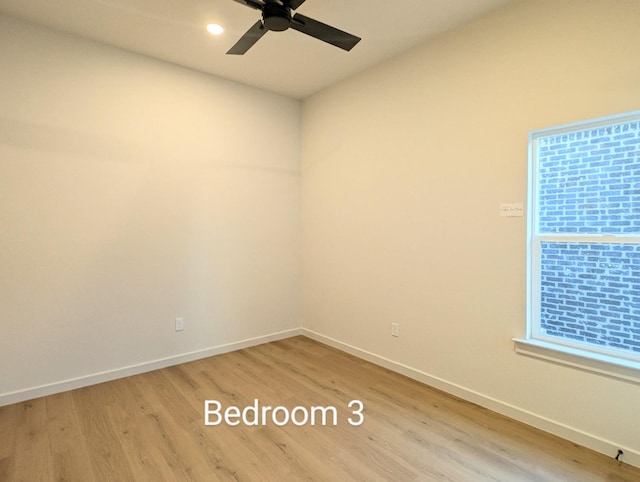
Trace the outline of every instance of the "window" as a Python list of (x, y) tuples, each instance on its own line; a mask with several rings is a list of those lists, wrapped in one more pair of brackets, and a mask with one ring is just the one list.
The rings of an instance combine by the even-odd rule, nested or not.
[(640, 379), (640, 111), (586, 122), (531, 132), (529, 145), (528, 264), (527, 339), (516, 341), (517, 351), (626, 378)]

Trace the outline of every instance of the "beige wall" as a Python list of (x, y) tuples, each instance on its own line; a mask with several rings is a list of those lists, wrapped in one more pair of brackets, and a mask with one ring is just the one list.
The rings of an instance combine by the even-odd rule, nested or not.
[[(527, 135), (529, 130), (640, 109), (640, 62), (636, 61), (640, 38), (640, 3), (635, 0), (531, 0), (518, 2), (441, 37), (402, 56), (326, 90), (304, 102), (302, 148), (303, 326), (326, 340), (415, 375), (478, 402), (606, 452), (621, 446), (630, 462), (640, 465), (640, 434), (637, 424), (640, 389), (632, 384), (516, 355), (511, 337), (525, 335), (526, 218), (499, 218), (498, 207), (501, 202), (527, 201)], [(400, 337), (391, 338), (390, 323), (400, 323)]]
[[(128, 367), (160, 360), (299, 328), (299, 262), (300, 254), (299, 164), (300, 102), (288, 99), (6, 18), (0, 17), (0, 354), (0, 399), (10, 402), (12, 393), (37, 395), (31, 389), (72, 380)], [(174, 331), (174, 317), (184, 317), (186, 328), (181, 334)]]

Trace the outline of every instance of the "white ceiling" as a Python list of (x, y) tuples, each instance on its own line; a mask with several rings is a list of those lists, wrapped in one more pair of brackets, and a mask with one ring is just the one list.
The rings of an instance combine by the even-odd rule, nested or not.
[[(409, 49), (442, 32), (512, 1), (507, 0), (308, 0), (296, 11), (363, 38), (349, 53), (290, 29), (284, 32), (269, 32), (243, 56), (233, 56), (224, 54), (260, 17), (260, 12), (230, 0), (0, 0), (0, 12), (135, 52), (292, 97), (302, 99), (340, 80)], [(219, 23), (227, 30), (216, 38), (205, 31), (207, 23)]]

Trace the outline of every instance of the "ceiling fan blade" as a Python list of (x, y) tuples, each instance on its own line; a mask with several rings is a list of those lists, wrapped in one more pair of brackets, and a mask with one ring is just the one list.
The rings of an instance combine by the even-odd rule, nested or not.
[(244, 5), (257, 10), (261, 10), (263, 8), (264, 4), (262, 1), (258, 0), (233, 0), (236, 2)]
[(291, 28), (318, 39), (331, 44), (344, 50), (349, 51), (362, 39), (338, 29), (303, 15), (296, 13), (293, 17), (291, 24)]
[(306, 0), (291, 0), (288, 2), (288, 6), (293, 10), (295, 10), (299, 8), (305, 1)]
[(233, 55), (242, 55), (248, 51), (267, 31), (262, 24), (262, 20), (259, 20), (242, 36), (230, 50), (225, 53)]

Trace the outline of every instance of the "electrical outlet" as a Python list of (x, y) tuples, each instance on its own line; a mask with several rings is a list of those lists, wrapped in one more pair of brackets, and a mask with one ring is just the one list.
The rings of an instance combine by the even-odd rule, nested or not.
[(397, 337), (399, 336), (399, 324), (397, 323), (391, 323), (391, 332), (392, 336)]
[(184, 318), (180, 317), (175, 319), (175, 330), (176, 332), (185, 330), (184, 329)]

